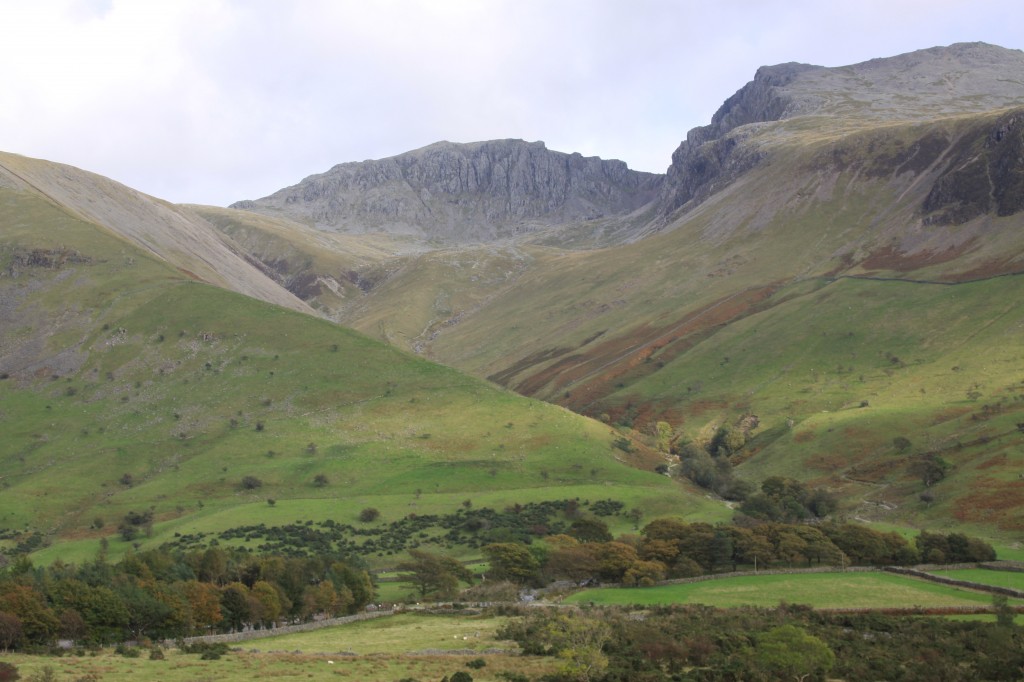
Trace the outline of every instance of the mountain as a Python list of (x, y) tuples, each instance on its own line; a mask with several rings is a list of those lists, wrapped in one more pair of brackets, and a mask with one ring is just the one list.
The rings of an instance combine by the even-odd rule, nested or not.
[[(205, 545), (233, 529), (263, 524), (264, 528), (300, 523), (299, 545), (310, 537), (306, 522), (327, 530), (358, 523), (360, 510), (373, 506), (381, 515), (347, 540), (376, 540), (418, 516), (417, 535), (402, 540), (462, 553), (491, 534), (512, 532), (498, 520), (454, 540), (439, 523), (460, 510), (502, 510), (513, 504), (549, 505), (550, 523), (563, 523), (564, 500), (580, 497), (579, 506), (615, 499), (622, 512), (614, 522), (627, 529), (626, 505), (653, 513), (724, 514), (725, 508), (652, 471), (665, 458), (603, 425), (556, 406), (532, 400), (401, 351), (324, 320), (240, 255), (235, 244), (188, 208), (169, 205), (101, 177), (58, 164), (4, 154), (0, 163), (0, 554), (34, 550), (36, 560), (92, 560), (106, 537), (113, 555), (133, 547)], [(398, 545), (354, 549), (369, 563), (386, 564)], [(359, 256), (378, 257), (384, 252), (366, 247)], [(260, 534), (249, 529), (247, 543)]]
[[(395, 257), (349, 258), (343, 269), (317, 266), (316, 221), (278, 196), (274, 216), (308, 223), (295, 241), (251, 212), (199, 209), (265, 264), (271, 261), (274, 238), (290, 243), (279, 281), (323, 281), (305, 297), (325, 315), (368, 334), (516, 390), (604, 420), (641, 438), (662, 421), (672, 426), (677, 448), (709, 447), (716, 432), (758, 423), (728, 455), (736, 474), (755, 483), (770, 475), (794, 476), (837, 492), (849, 515), (909, 524), (974, 526), (1011, 535), (1024, 527), (1024, 485), (1015, 478), (1024, 441), (1019, 348), (1024, 192), (1024, 84), (1021, 52), (973, 42), (835, 68), (793, 64), (765, 67), (721, 107), (708, 125), (689, 132), (665, 177), (645, 180), (656, 193), (645, 206), (631, 203), (591, 220), (564, 222), (564, 214), (536, 215), (531, 231), (503, 232), (504, 217), (477, 233), (501, 235), (496, 241), (430, 243), (430, 235), (447, 229), (425, 212)], [(938, 461), (944, 467), (941, 481), (920, 474)], [(366, 221), (373, 230), (389, 222), (383, 211)], [(451, 199), (458, 206), (476, 196), (459, 190)]]
[[(289, 294), (250, 263), (239, 249), (229, 243), (209, 224), (186, 209), (146, 195), (104, 177), (69, 166), (0, 152), (0, 188), (26, 199), (41, 200), (76, 218), (88, 221), (120, 237), (146, 252), (172, 264), (187, 277), (219, 286), (262, 300), (306, 312), (312, 312), (301, 300)], [(32, 218), (18, 215), (15, 219), (24, 222)]]
[(357, 233), (378, 232), (409, 235), (445, 243), (474, 243), (501, 240), (548, 227), (627, 214), (649, 203), (658, 192), (664, 178), (654, 174), (632, 171), (622, 162), (551, 151), (541, 142), (530, 143), (519, 140), (498, 140), (465, 144), (441, 142), (387, 159), (342, 164), (260, 200), (236, 202), (233, 207), (289, 218), (323, 229)]
[[(147, 516), (152, 526), (138, 544), (268, 541), (269, 526), (350, 523), (370, 505), (383, 513), (373, 532), (425, 522), (418, 541), (470, 555), (474, 541), (512, 537), (513, 527), (479, 527), (483, 535), (453, 540), (443, 526), (461, 510), (547, 504), (562, 524), (561, 500), (622, 503), (611, 522), (619, 532), (633, 528), (623, 510), (723, 520), (731, 513), (718, 497), (651, 471), (665, 462), (705, 483), (726, 470), (755, 486), (770, 476), (788, 476), (834, 492), (846, 517), (937, 529), (955, 528), (1010, 542), (1024, 529), (1024, 359), (1019, 338), (1024, 321), (1024, 94), (1020, 52), (968, 43), (837, 68), (791, 65), (765, 67), (680, 145), (665, 176), (634, 173), (623, 164), (548, 151), (541, 144), (512, 141), (436, 145), (385, 160), (342, 165), (265, 199), (231, 208), (175, 206), (72, 167), (10, 155), (0, 160), (0, 547), (42, 549), (39, 558), (89, 559), (107, 536), (116, 552), (129, 547), (116, 528)], [(376, 544), (365, 556), (380, 565), (400, 546)]]
[[(760, 68), (753, 79), (723, 104), (707, 126), (692, 129), (672, 157), (662, 203), (663, 210), (671, 212), (693, 200), (700, 200), (755, 164), (762, 157), (756, 146), (741, 143), (752, 135), (765, 136), (758, 124), (797, 119), (821, 129), (850, 132), (870, 126), (922, 122), (1019, 106), (1024, 98), (1024, 78), (1015, 75), (1024, 72), (1024, 52), (981, 43), (960, 43), (837, 68), (792, 63)], [(774, 127), (769, 134), (788, 135), (788, 127)], [(934, 153), (942, 142), (932, 140), (925, 154)], [(730, 135), (742, 127), (742, 134)], [(925, 162), (916, 158), (915, 165)]]

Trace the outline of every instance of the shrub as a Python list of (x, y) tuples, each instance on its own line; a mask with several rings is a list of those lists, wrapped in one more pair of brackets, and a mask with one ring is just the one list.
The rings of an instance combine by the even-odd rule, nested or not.
[(254, 476), (248, 475), (242, 478), (241, 484), (243, 489), (249, 490), (253, 490), (261, 487), (263, 484), (261, 480)]
[(210, 643), (198, 641), (190, 644), (179, 645), (179, 649), (184, 653), (191, 654), (200, 654), (201, 660), (217, 660), (223, 655), (227, 653), (229, 649), (227, 643)]
[(0, 662), (0, 682), (13, 682), (16, 680), (20, 679), (20, 675), (16, 666), (12, 664), (4, 662)]
[(359, 515), (359, 520), (363, 522), (372, 522), (378, 519), (380, 515), (380, 511), (373, 507), (369, 507), (362, 510)]
[(32, 674), (28, 679), (31, 682), (56, 682), (57, 676), (52, 666), (47, 665), (38, 671)]
[(476, 658), (466, 663), (466, 666), (472, 669), (481, 669), (487, 665), (486, 661), (482, 658)]
[(115, 648), (115, 653), (126, 658), (138, 658), (141, 652), (138, 648), (129, 646), (123, 643), (119, 643)]

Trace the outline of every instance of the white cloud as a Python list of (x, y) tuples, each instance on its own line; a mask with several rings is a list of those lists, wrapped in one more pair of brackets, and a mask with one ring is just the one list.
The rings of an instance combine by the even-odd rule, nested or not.
[(689, 128), (707, 123), (715, 109), (762, 65), (793, 60), (835, 66), (952, 42), (982, 40), (1018, 49), (1024, 11), (1017, 2), (933, 0), (862, 0), (856, 3), (824, 3), (801, 0), (694, 2), (683, 0), (177, 0), (0, 0), (0, 61), (7, 66), (0, 94), (0, 149), (72, 163), (171, 200), (222, 204), (263, 195), (340, 162), (384, 157), (442, 139), (462, 141), (508, 137), (545, 140), (550, 148), (625, 159), (632, 167), (661, 172)]

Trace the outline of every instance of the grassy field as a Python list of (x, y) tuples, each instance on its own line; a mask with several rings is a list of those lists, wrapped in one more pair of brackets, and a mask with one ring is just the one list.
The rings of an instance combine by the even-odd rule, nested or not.
[[(20, 277), (0, 279), (0, 298), (12, 304), (0, 338), (4, 373), (0, 385), (0, 468), (3, 472), (0, 529), (13, 539), (0, 541), (3, 550), (39, 532), (43, 545), (33, 560), (81, 562), (94, 558), (105, 536), (113, 559), (134, 545), (145, 550), (182, 535), (216, 532), (236, 526), (330, 520), (352, 524), (366, 506), (379, 509), (381, 525), (415, 514), (450, 514), (468, 501), (478, 508), (575, 498), (616, 499), (650, 517), (664, 515), (726, 519), (729, 510), (656, 473), (649, 452), (615, 446), (620, 435), (609, 426), (546, 403), (531, 400), (373, 340), (332, 323), (200, 283), (95, 228), (42, 202), (31, 203), (31, 220), (24, 220), (25, 203), (8, 197), (0, 206), (6, 229), (0, 249), (0, 268), (17, 266), (29, 254), (55, 246), (76, 255), (60, 267), (20, 267)], [(130, 543), (121, 539), (117, 530), (127, 512), (152, 511), (154, 523)], [(423, 544), (469, 558), (466, 547), (446, 547), (428, 536)], [(624, 516), (608, 519), (616, 533), (633, 529)], [(366, 557), (374, 566), (395, 563), (384, 551)]]
[(805, 604), (817, 608), (878, 608), (980, 606), (992, 603), (989, 595), (949, 587), (896, 575), (872, 572), (862, 573), (745, 576), (685, 584), (642, 588), (602, 588), (582, 591), (565, 599), (568, 604), (641, 604), (645, 605), (697, 603), (724, 608), (749, 605), (771, 607), (780, 603)]
[(496, 640), (495, 631), (506, 621), (507, 617), (476, 616), (456, 617), (417, 613), (405, 613), (392, 616), (357, 622), (338, 627), (262, 639), (248, 643), (245, 648), (255, 647), (263, 651), (285, 651), (300, 650), (304, 652), (372, 654), (391, 653), (414, 653), (437, 649), (444, 651), (469, 649), (477, 651), (493, 648), (513, 650), (517, 648), (514, 642)]
[[(60, 679), (80, 679), (91, 674), (102, 680), (154, 680), (176, 682), (193, 682), (197, 680), (242, 681), (270, 678), (388, 682), (407, 677), (426, 680), (438, 680), (459, 670), (470, 672), (475, 680), (483, 682), (501, 680), (500, 672), (519, 672), (534, 677), (554, 671), (559, 664), (555, 659), (502, 654), (486, 654), (486, 667), (470, 670), (465, 663), (481, 657), (477, 654), (441, 654), (453, 650), (516, 649), (514, 643), (495, 640), (495, 630), (507, 619), (494, 617), (440, 616), (408, 613), (305, 633), (266, 638), (241, 643), (221, 660), (209, 661), (171, 649), (165, 652), (166, 661), (149, 660), (146, 652), (138, 659), (130, 659), (105, 651), (95, 656), (66, 656), (58, 659), (14, 654), (4, 658), (19, 667), (23, 680), (49, 666)], [(359, 656), (342, 655), (338, 652), (355, 653)]]
[(1024, 590), (1024, 573), (1007, 571), (1000, 571), (984, 569), (957, 569), (953, 570), (934, 571), (934, 575), (942, 577), (1019, 590)]
[(341, 679), (356, 682), (392, 682), (405, 678), (437, 680), (461, 670), (471, 673), (475, 682), (499, 682), (501, 672), (518, 672), (534, 678), (556, 671), (560, 662), (552, 658), (488, 655), (485, 668), (470, 670), (465, 663), (479, 657), (460, 655), (387, 655), (356, 657), (344, 657), (294, 653), (253, 653), (246, 651), (229, 653), (220, 660), (204, 661), (196, 655), (186, 655), (171, 649), (164, 660), (148, 660), (146, 653), (138, 659), (129, 659), (107, 652), (94, 656), (53, 658), (15, 654), (5, 656), (4, 660), (17, 666), (23, 680), (50, 668), (58, 680), (98, 679), (107, 682), (246, 682), (263, 679), (333, 681)]

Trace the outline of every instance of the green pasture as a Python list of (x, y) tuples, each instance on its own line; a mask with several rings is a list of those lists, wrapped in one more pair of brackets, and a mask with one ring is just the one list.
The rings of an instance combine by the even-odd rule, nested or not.
[(239, 643), (220, 660), (204, 661), (194, 654), (184, 654), (173, 648), (165, 651), (166, 660), (149, 660), (146, 649), (139, 658), (128, 659), (106, 650), (96, 655), (69, 655), (58, 658), (12, 654), (4, 659), (18, 666), (23, 680), (49, 666), (59, 679), (82, 679), (91, 674), (103, 680), (154, 680), (176, 682), (192, 682), (196, 680), (222, 680), (230, 682), (279, 677), (324, 680), (348, 679), (353, 681), (388, 682), (408, 677), (435, 681), (460, 670), (470, 671), (465, 662), (484, 657), (486, 667), (471, 670), (474, 680), (498, 681), (502, 672), (521, 672), (533, 677), (554, 671), (558, 665), (556, 659), (502, 654), (440, 654), (445, 651), (468, 650), (479, 652), (489, 648), (515, 650), (515, 643), (496, 639), (495, 632), (507, 619), (488, 616), (449, 616), (420, 613), (404, 613), (302, 633), (268, 637)]
[[(531, 400), (375, 341), (332, 323), (194, 282), (87, 224), (42, 204), (33, 209), (52, 230), (45, 235), (15, 220), (0, 255), (0, 266), (15, 252), (59, 242), (89, 259), (70, 270), (33, 270), (35, 288), (25, 289), (8, 280), (0, 284), (0, 296), (12, 296), (26, 313), (23, 334), (50, 345), (23, 364), (59, 354), (66, 343), (75, 346), (73, 361), (38, 373), (0, 379), (0, 468), (3, 472), (0, 529), (46, 536), (33, 560), (82, 562), (94, 558), (104, 537), (113, 559), (132, 546), (151, 549), (181, 534), (218, 531), (236, 526), (330, 519), (353, 524), (361, 509), (371, 506), (381, 510), (381, 523), (414, 514), (449, 513), (467, 500), (478, 507), (574, 498), (616, 499), (650, 517), (666, 515), (725, 520), (729, 510), (665, 477), (631, 466), (632, 455), (614, 445), (620, 434), (610, 427), (549, 404)], [(128, 512), (152, 511), (153, 523), (128, 544), (117, 531)], [(607, 519), (615, 532), (631, 532), (634, 526), (624, 517)], [(247, 476), (258, 480), (255, 488), (242, 485)], [(370, 560), (385, 565), (392, 560), (381, 555)], [(4, 540), (4, 550), (19, 540)]]
[(601, 588), (584, 590), (566, 598), (564, 602), (575, 604), (639, 604), (644, 605), (698, 603), (723, 608), (746, 606), (774, 607), (782, 603), (803, 604), (818, 608), (894, 608), (976, 606), (990, 604), (992, 596), (882, 572), (850, 572), (782, 575), (744, 576), (646, 588)]
[(480, 652), (489, 648), (513, 650), (518, 648), (514, 642), (497, 640), (495, 634), (498, 628), (506, 622), (507, 617), (479, 616), (446, 616), (409, 612), (303, 633), (289, 634), (255, 640), (246, 644), (246, 648), (254, 647), (262, 651), (293, 651), (333, 653), (344, 652), (359, 654), (415, 653), (430, 650), (460, 650), (469, 649)]
[[(965, 614), (961, 615), (952, 615), (943, 617), (951, 620), (971, 622), (980, 622), (993, 623), (997, 622), (997, 618), (995, 614)], [(1024, 626), (1024, 614), (1017, 614), (1014, 619), (1014, 623), (1019, 626)]]
[(951, 570), (939, 570), (931, 572), (936, 576), (958, 580), (962, 580), (981, 584), (1020, 590), (1024, 590), (1024, 573), (1019, 572), (982, 569), (955, 569)]

